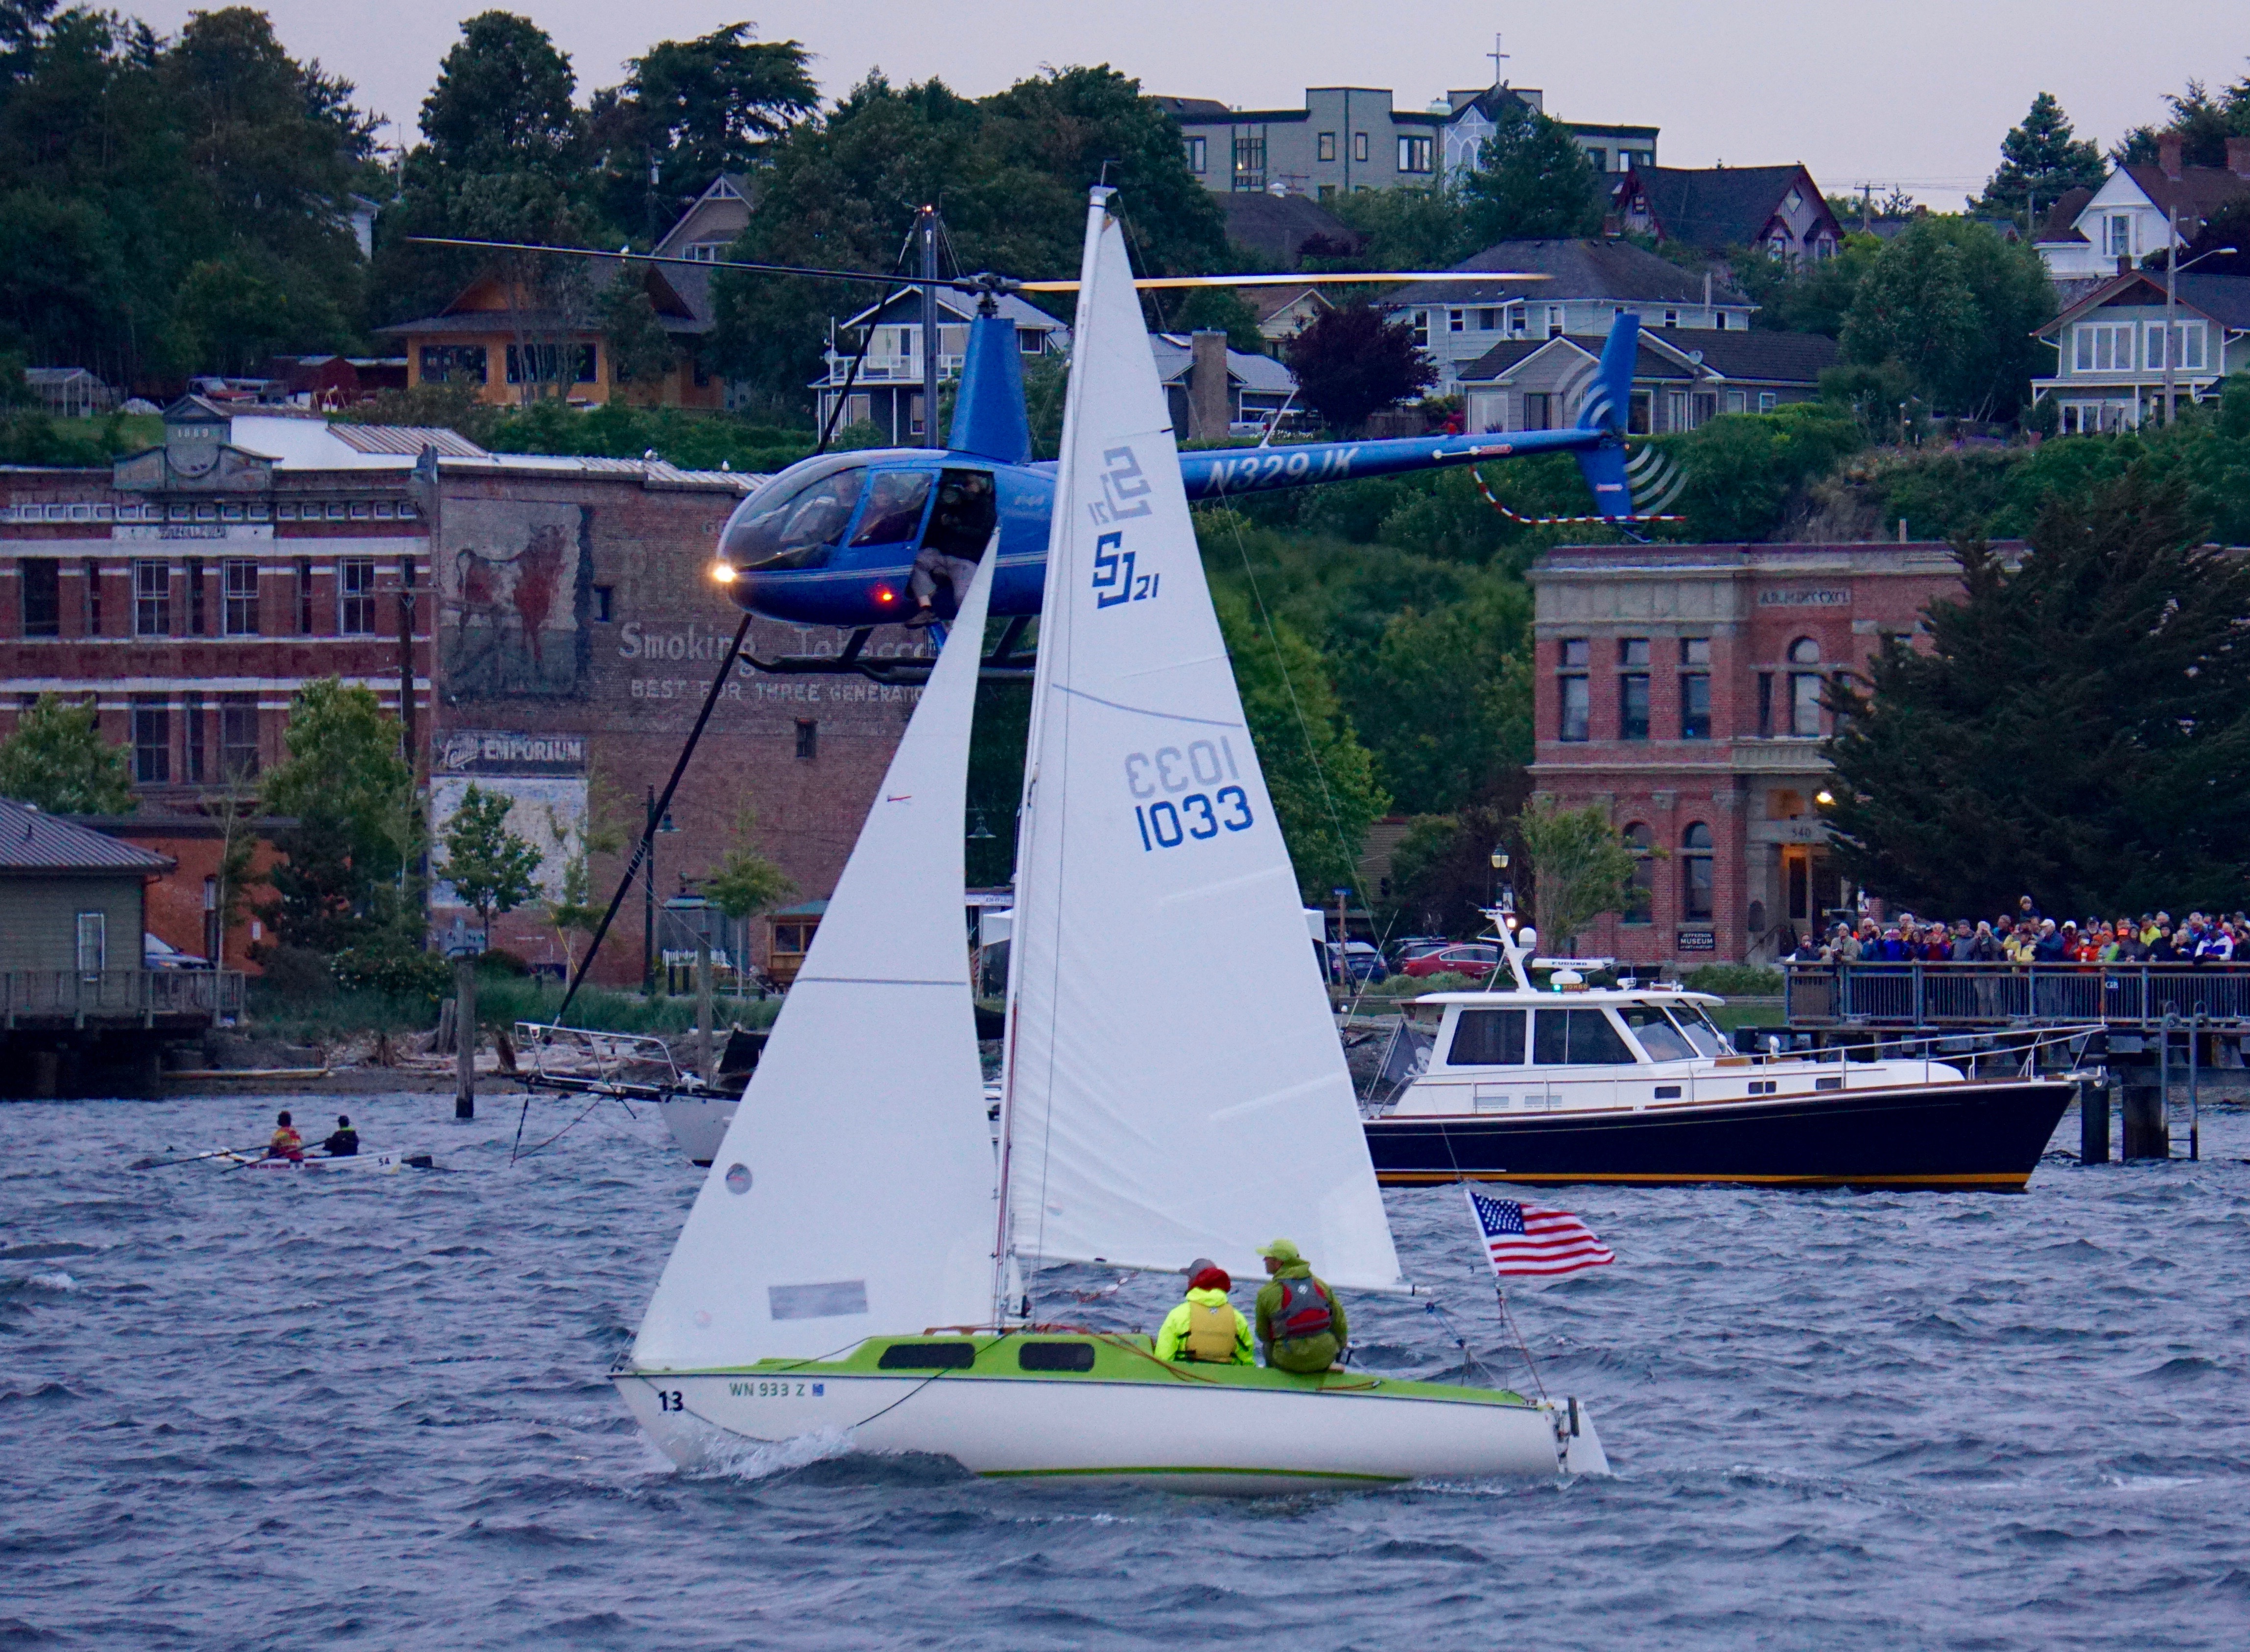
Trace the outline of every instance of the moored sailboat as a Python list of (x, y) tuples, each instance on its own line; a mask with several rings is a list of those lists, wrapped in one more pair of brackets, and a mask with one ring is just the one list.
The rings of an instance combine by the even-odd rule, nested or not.
[(960, 915), (963, 794), (970, 713), (992, 558), (981, 568), (930, 681), (617, 1383), (645, 1427), (674, 1459), (815, 1434), (875, 1450), (941, 1452), (981, 1475), (1139, 1479), (1228, 1490), (1606, 1469), (1584, 1407), (1339, 1369), (1321, 1374), (1157, 1360), (1147, 1338), (1032, 1324), (1020, 1269), (1072, 1261), (1171, 1272), (1197, 1255), (1252, 1275), (1258, 1241), (1287, 1232), (1339, 1289), (1405, 1290), (1348, 1075), (1305, 939), (1296, 882), (1247, 731), (1202, 570), (1110, 190), (1091, 201), (1025, 767), (997, 1170), (984, 1128)]

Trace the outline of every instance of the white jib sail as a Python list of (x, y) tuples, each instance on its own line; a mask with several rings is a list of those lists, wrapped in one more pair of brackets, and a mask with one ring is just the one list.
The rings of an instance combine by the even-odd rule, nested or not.
[(1200, 1255), (1255, 1278), (1253, 1247), (1278, 1235), (1294, 1239), (1324, 1278), (1363, 1288), (1397, 1287), (1400, 1273), (1289, 857), (1265, 787), (1198, 557), (1167, 412), (1109, 190), (1095, 190), (1089, 214), (1039, 642), (1011, 944), (1006, 1182), (1011, 1247), (1020, 1258), (1178, 1269)]
[(975, 1031), (964, 915), (963, 819), (968, 743), (995, 550), (988, 548), (711, 1170), (690, 1213), (640, 1327), (633, 1358), (641, 1369), (691, 1369), (839, 1351), (868, 1335), (986, 1321), (990, 1311), (995, 1173)]

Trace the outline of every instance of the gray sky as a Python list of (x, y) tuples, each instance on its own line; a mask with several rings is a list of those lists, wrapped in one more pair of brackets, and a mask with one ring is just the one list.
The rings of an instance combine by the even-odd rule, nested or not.
[[(2057, 94), (2081, 135), (2103, 142), (2162, 113), (2161, 95), (2195, 76), (2217, 87), (2242, 78), (2250, 50), (2250, 10), (2239, 0), (2149, 0), (2128, 9), (2082, 0), (1746, 0), (1710, 7), (1639, 0), (1556, 0), (1539, 7), (1433, 0), (1135, 0), (1130, 5), (1047, 0), (513, 0), (571, 56), (583, 95), (621, 77), (620, 64), (658, 38), (687, 38), (749, 16), (763, 39), (798, 38), (811, 49), (823, 91), (834, 96), (877, 66), (895, 81), (938, 75), (959, 92), (981, 95), (1049, 65), (1108, 62), (1157, 93), (1208, 97), (1241, 107), (1298, 107), (1308, 84), (1392, 87), (1398, 107), (1420, 107), (1447, 88), (1489, 84), (1494, 31), (1504, 31), (1508, 79), (1545, 89), (1548, 112), (1562, 119), (1660, 125), (1660, 161), (1677, 167), (1804, 162), (1829, 192), (1900, 183), (1935, 209), (1951, 210), (1992, 170), (1999, 139), (2040, 89)], [(263, 0), (288, 48), (355, 80), (365, 104), (407, 129), (461, 18), (483, 7), (457, 0), (395, 0), (338, 6), (334, 0)], [(190, 7), (182, 0), (121, 4), (161, 29), (176, 29)]]

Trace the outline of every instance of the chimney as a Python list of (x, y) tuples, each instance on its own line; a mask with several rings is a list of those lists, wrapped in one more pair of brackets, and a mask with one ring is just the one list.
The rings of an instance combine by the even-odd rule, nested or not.
[(2116, 255), (2116, 273), (2120, 277), (2129, 273), (2132, 267), (2132, 261), (2129, 254), (2121, 252)]
[(2231, 136), (2226, 139), (2226, 164), (2228, 170), (2247, 180), (2250, 180), (2250, 136)]
[(1189, 436), (1191, 439), (1221, 439), (1229, 433), (1231, 397), (1229, 394), (1226, 334), (1221, 330), (1197, 330), (1191, 335), (1191, 363), (1188, 380)]
[(2183, 169), (2184, 140), (2178, 133), (2166, 133), (2158, 137), (2158, 162), (2160, 169), (2167, 178), (2176, 182), (2181, 179)]

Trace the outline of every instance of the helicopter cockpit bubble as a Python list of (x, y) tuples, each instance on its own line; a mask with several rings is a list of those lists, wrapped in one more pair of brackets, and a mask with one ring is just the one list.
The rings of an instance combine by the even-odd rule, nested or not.
[(824, 565), (840, 543), (859, 502), (868, 460), (862, 453), (824, 455), (792, 467), (742, 501), (721, 535), (721, 557), (738, 570), (816, 568)]

